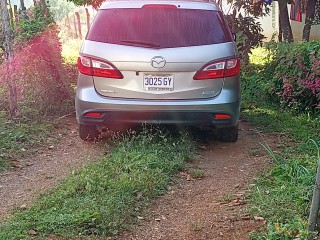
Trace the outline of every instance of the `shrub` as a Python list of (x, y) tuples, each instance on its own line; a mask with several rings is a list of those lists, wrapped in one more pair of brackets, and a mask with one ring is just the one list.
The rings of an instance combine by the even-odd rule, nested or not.
[[(61, 53), (62, 49), (58, 35), (58, 30), (50, 13), (48, 8), (43, 8), (40, 4), (36, 4), (35, 6), (27, 10), (25, 15), (21, 16), (19, 20), (14, 27), (14, 52), (15, 56), (13, 64), (15, 73), (11, 76), (17, 85), (19, 107), (23, 116), (30, 117), (30, 115), (44, 115), (54, 113), (63, 113), (67, 110), (70, 111), (72, 105), (69, 79), (75, 78), (72, 66), (64, 67)], [(8, 104), (6, 96), (7, 87), (5, 82), (1, 81), (4, 78), (0, 78), (0, 99), (2, 104), (0, 104), (0, 110), (6, 110)], [(5, 70), (5, 63), (0, 66), (0, 75), (4, 76)], [(66, 74), (70, 72), (72, 76)]]
[(61, 45), (58, 36), (58, 32), (55, 26), (52, 26), (36, 37), (28, 43), (26, 47), (20, 50), (20, 59), (19, 57), (21, 72), (21, 76), (20, 78), (21, 82), (20, 86), (23, 86), (23, 95), (25, 100), (23, 105), (26, 107), (32, 107), (36, 105), (38, 110), (45, 113), (52, 113), (58, 111), (65, 101), (70, 98), (70, 91), (62, 63), (61, 50)]
[[(29, 41), (21, 44), (15, 47), (15, 57), (14, 61), (15, 73), (14, 77), (17, 83), (18, 89), (19, 108), (21, 108), (23, 115), (29, 117), (32, 115), (45, 115), (59, 112), (63, 112), (72, 106), (70, 99), (71, 95), (70, 84), (68, 81), (68, 76), (65, 72), (62, 61), (61, 50), (61, 45), (58, 36), (58, 31), (55, 25), (50, 25), (46, 30)], [(5, 71), (5, 65), (0, 70), (0, 76), (2, 71)]]
[(37, 5), (27, 10), (27, 14), (25, 17), (21, 17), (17, 23), (14, 33), (15, 33), (15, 42), (23, 42), (27, 41), (31, 39), (46, 29), (48, 25), (52, 24), (54, 22), (53, 18), (48, 9), (49, 8), (44, 8), (39, 5)]
[(277, 98), (282, 106), (291, 108), (298, 111), (305, 111), (314, 112), (319, 110), (320, 104), (320, 41), (316, 41), (312, 42), (300, 42), (288, 44), (288, 43), (270, 43), (266, 46), (269, 49), (273, 59), (266, 69), (269, 73), (273, 72), (273, 75), (265, 76), (270, 79), (264, 79), (269, 82), (269, 93), (273, 96)]

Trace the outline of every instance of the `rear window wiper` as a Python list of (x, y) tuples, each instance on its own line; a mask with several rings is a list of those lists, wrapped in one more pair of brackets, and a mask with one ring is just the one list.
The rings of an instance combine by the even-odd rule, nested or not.
[(139, 45), (153, 47), (160, 47), (160, 44), (159, 43), (155, 43), (143, 41), (133, 40), (123, 40), (119, 42), (124, 43), (126, 43), (134, 45)]

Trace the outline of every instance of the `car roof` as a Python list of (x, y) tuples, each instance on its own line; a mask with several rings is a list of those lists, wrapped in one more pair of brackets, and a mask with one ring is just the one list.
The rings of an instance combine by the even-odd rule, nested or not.
[(193, 9), (210, 10), (214, 10), (218, 11), (220, 10), (217, 4), (208, 0), (132, 0), (110, 0), (112, 1), (107, 1), (103, 3), (100, 9), (124, 8), (141, 8), (146, 4), (150, 5), (154, 4), (155, 5), (174, 5), (178, 7), (176, 8), (187, 9)]

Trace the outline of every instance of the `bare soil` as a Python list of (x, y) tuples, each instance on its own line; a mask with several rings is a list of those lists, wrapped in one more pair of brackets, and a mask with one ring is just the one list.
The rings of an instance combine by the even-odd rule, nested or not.
[(100, 144), (81, 141), (78, 136), (77, 126), (75, 116), (71, 116), (63, 119), (59, 127), (52, 133), (58, 136), (62, 136), (58, 144), (46, 146), (43, 153), (23, 159), (17, 161), (14, 168), (7, 172), (0, 173), (0, 223), (16, 208), (26, 208), (30, 206), (35, 199), (48, 190), (58, 185), (60, 181), (73, 171), (80, 168), (86, 164), (95, 161), (107, 149), (103, 149)]
[[(170, 187), (168, 193), (154, 201), (151, 206), (139, 219), (139, 224), (133, 227), (131, 231), (124, 232), (119, 236), (118, 240), (201, 240), (210, 239), (237, 240), (248, 239), (249, 233), (263, 227), (265, 220), (259, 216), (248, 217), (245, 211), (246, 203), (244, 199), (244, 195), (246, 191), (250, 191), (250, 186), (253, 186), (253, 180), (260, 170), (268, 166), (268, 158), (265, 153), (260, 144), (262, 136), (246, 122), (241, 122), (240, 127), (241, 130), (239, 140), (235, 143), (222, 143), (218, 141), (211, 141), (204, 144), (200, 145), (198, 158), (186, 171), (180, 173), (180, 180), (174, 185)], [(199, 179), (195, 179), (191, 176), (193, 169), (200, 168), (204, 176)], [(264, 136), (263, 141), (267, 141), (271, 145), (276, 145), (275, 137), (269, 136)]]
[[(266, 221), (258, 216), (250, 217), (245, 212), (246, 203), (243, 198), (245, 193), (249, 189), (253, 179), (262, 169), (268, 166), (268, 157), (258, 142), (262, 142), (261, 134), (257, 134), (256, 130), (246, 122), (240, 122), (240, 136), (237, 143), (223, 143), (211, 140), (202, 142), (199, 147), (197, 159), (191, 163), (187, 170), (179, 174), (179, 179), (171, 186), (166, 194), (153, 201), (148, 209), (142, 212), (137, 224), (133, 226), (131, 230), (120, 234), (117, 238), (121, 240), (170, 240), (235, 239), (248, 239), (249, 232), (262, 228)], [(21, 166), (0, 174), (0, 219), (8, 217), (14, 208), (24, 208), (30, 206), (34, 200), (46, 191), (54, 187), (71, 172), (99, 158), (107, 149), (104, 145), (81, 141), (78, 136), (77, 126), (74, 116), (63, 119), (62, 129), (58, 129), (56, 134), (63, 130), (64, 135), (59, 143), (54, 146), (49, 146), (44, 153), (21, 160)], [(263, 135), (264, 140), (273, 145), (279, 144), (279, 140), (274, 136)], [(196, 178), (192, 177), (192, 169), (199, 169), (203, 176)]]

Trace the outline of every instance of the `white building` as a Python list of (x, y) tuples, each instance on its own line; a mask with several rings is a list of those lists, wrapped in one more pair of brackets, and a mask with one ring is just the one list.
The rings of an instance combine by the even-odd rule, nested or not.
[[(279, 10), (278, 3), (277, 1), (273, 1), (270, 7), (271, 9), (270, 13), (268, 16), (264, 17), (260, 17), (257, 21), (261, 23), (261, 26), (263, 30), (263, 34), (267, 37), (266, 41), (270, 40), (273, 35), (278, 35), (279, 27)], [(303, 13), (302, 18), (302, 22), (298, 22), (296, 21), (290, 20), (294, 38), (294, 41), (301, 41), (305, 20), (305, 16)], [(310, 38), (310, 40), (319, 39), (320, 39), (320, 25), (313, 25), (311, 29)], [(230, 10), (230, 5), (227, 4), (227, 1), (224, 0), (223, 4), (222, 9), (226, 15)], [(288, 5), (288, 11), (290, 17), (290, 5)]]

